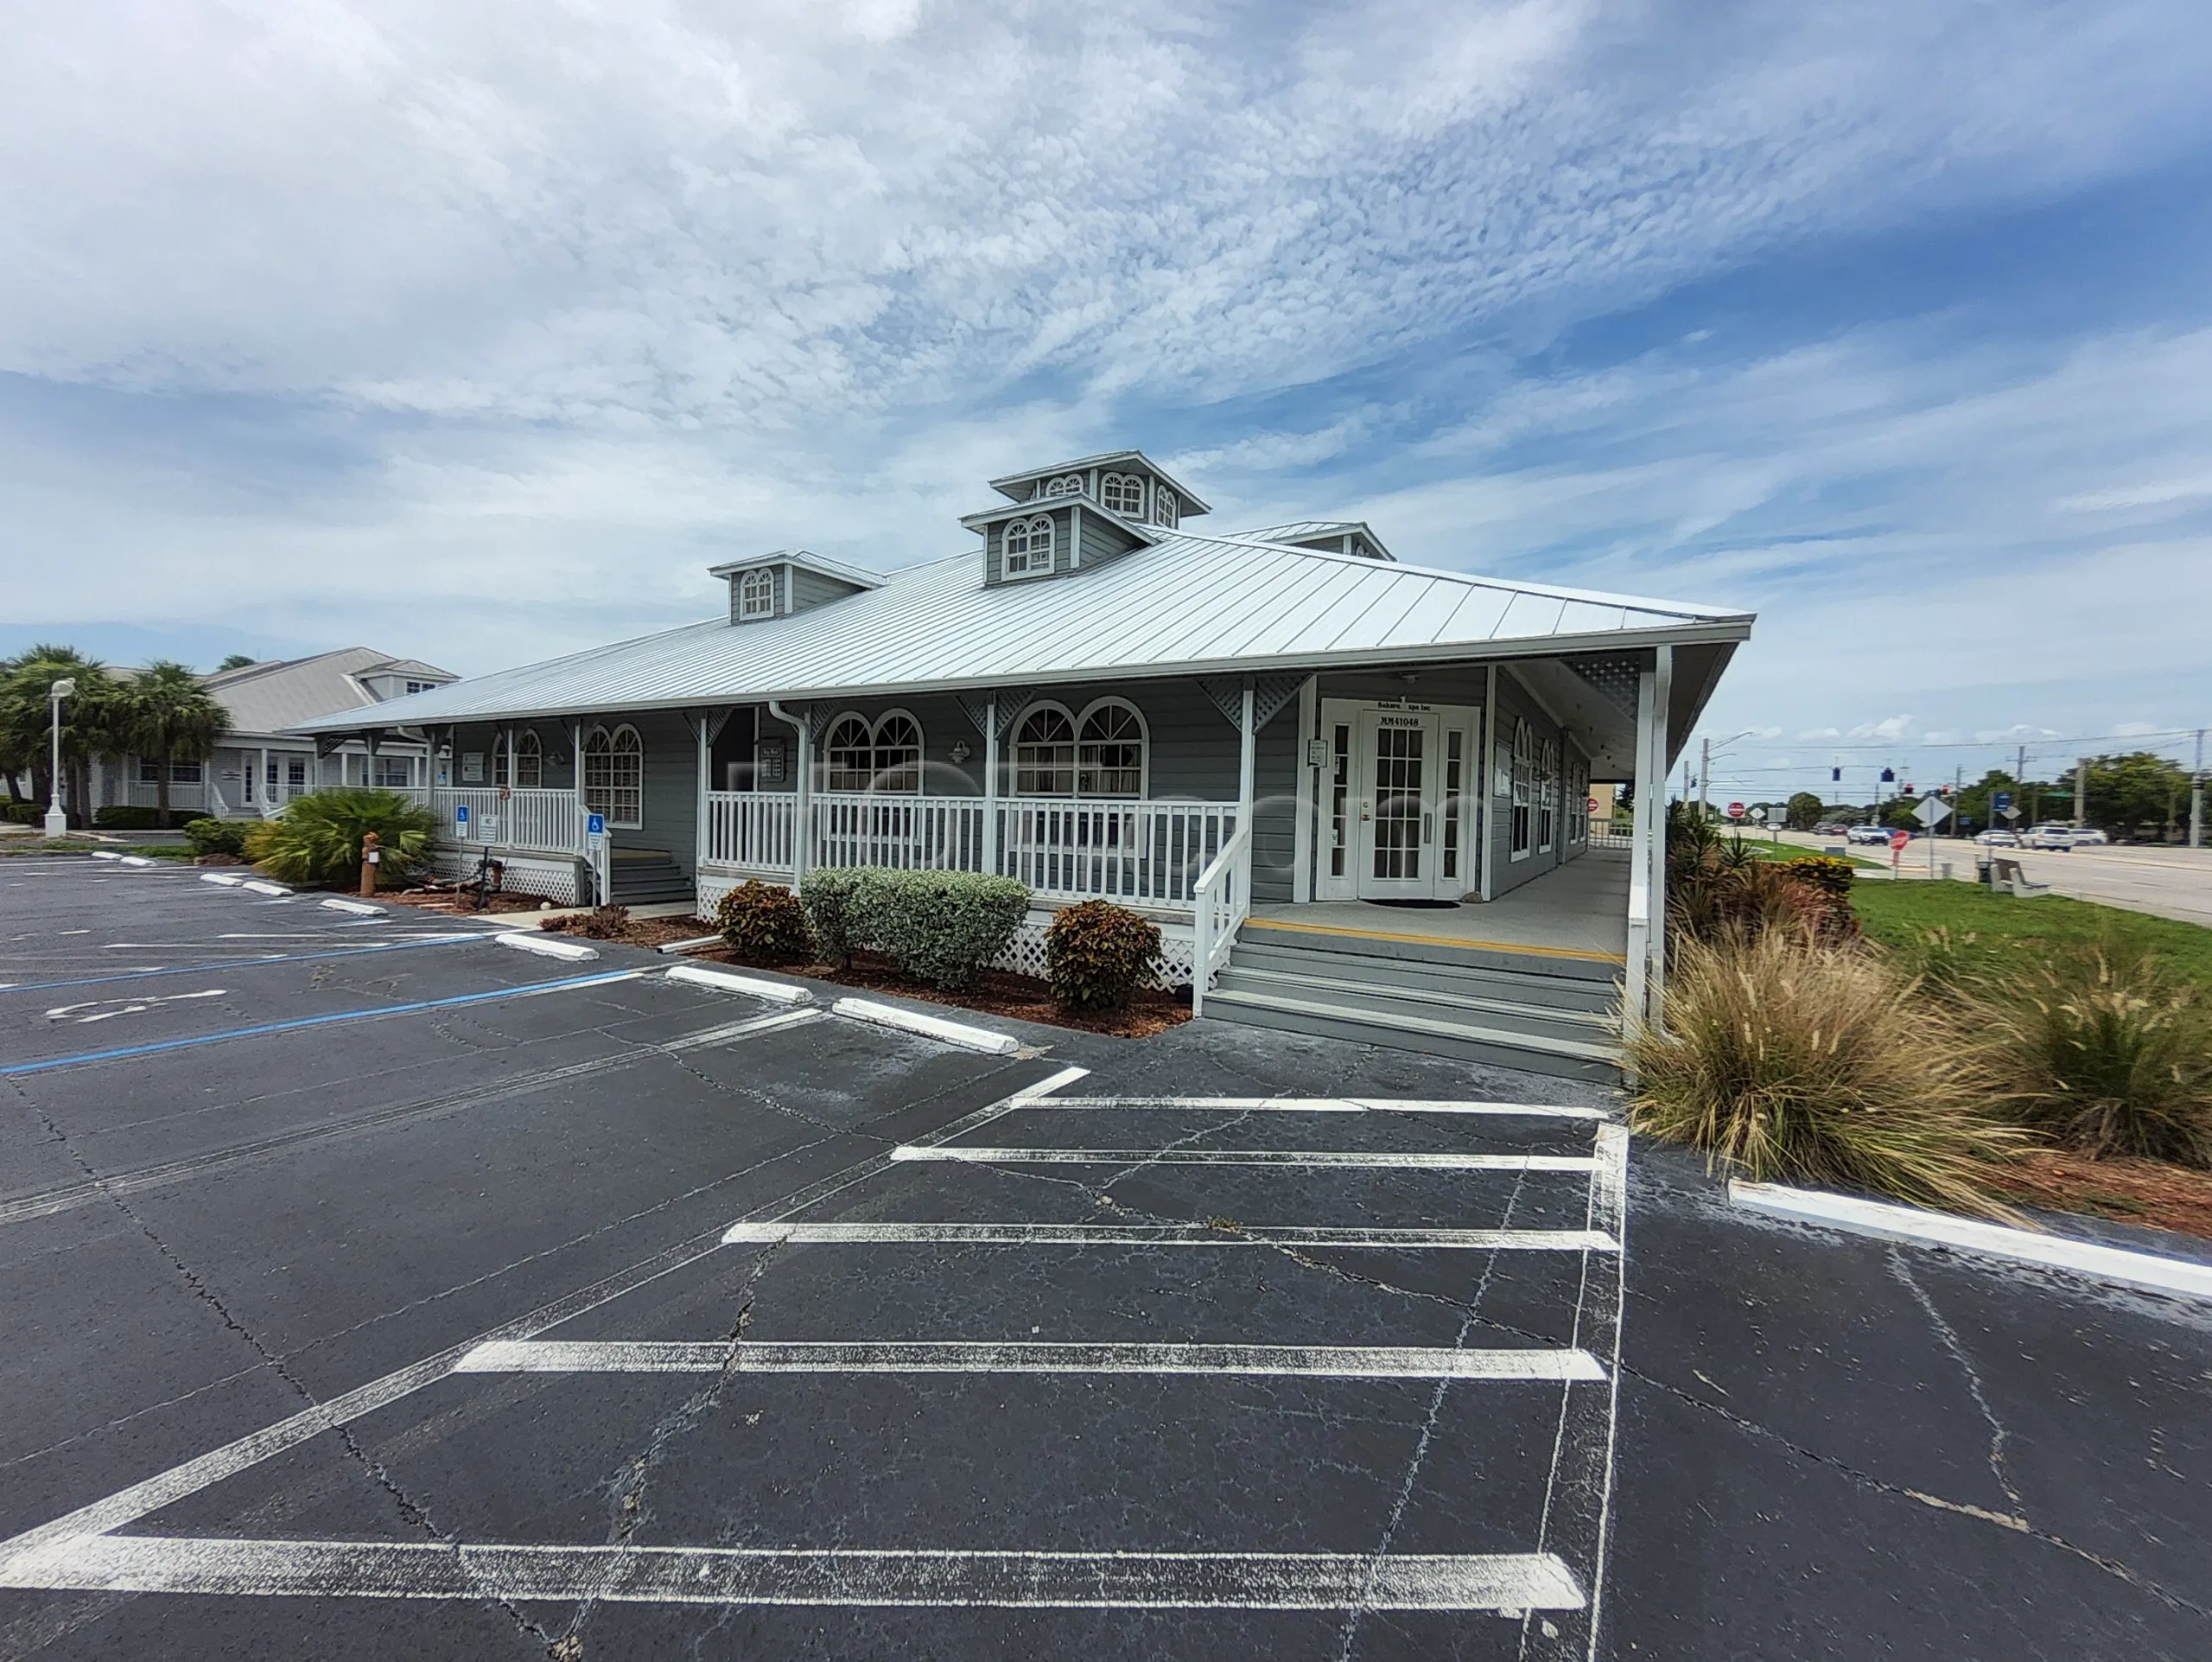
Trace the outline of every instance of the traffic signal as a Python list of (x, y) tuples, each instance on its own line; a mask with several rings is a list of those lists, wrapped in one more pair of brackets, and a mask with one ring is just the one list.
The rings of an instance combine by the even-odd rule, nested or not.
[(1916, 788), (1914, 785), (1909, 781), (1904, 785), (1903, 793), (1906, 795), (1911, 795), (1915, 793)]
[(1892, 768), (1886, 767), (1882, 770), (1880, 776), (1881, 783), (1891, 784), (1896, 782), (1896, 774)]
[(1840, 766), (1834, 766), (1831, 771), (1831, 776), (1832, 783), (1840, 783), (1841, 775), (1841, 770)]

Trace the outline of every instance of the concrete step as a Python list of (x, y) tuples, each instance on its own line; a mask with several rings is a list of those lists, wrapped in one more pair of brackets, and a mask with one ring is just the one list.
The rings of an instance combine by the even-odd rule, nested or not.
[(1300, 999), (1342, 1009), (1348, 1016), (1363, 1016), (1384, 1026), (1400, 1017), (1477, 1026), (1565, 1040), (1603, 1043), (1610, 1041), (1610, 1010), (1564, 1009), (1471, 990), (1420, 984), (1395, 984), (1370, 978), (1347, 978), (1292, 970), (1242, 965), (1233, 958), (1217, 978), (1217, 990), (1223, 989)]
[[(1393, 990), (1421, 989), (1460, 997), (1495, 999), (1518, 1005), (1601, 1015), (1612, 1009), (1618, 996), (1611, 982), (1550, 972), (1548, 967), (1504, 969), (1474, 964), (1452, 965), (1417, 958), (1386, 958), (1333, 950), (1317, 951), (1246, 933), (1233, 946), (1229, 966), (1281, 974), (1321, 976), (1336, 981)], [(1544, 960), (1530, 959), (1533, 967)]]
[(1509, 944), (1447, 940), (1380, 929), (1355, 931), (1297, 924), (1277, 919), (1251, 919), (1240, 929), (1239, 944), (1278, 946), (1298, 952), (1396, 960), (1464, 969), (1490, 969), (1548, 975), (1560, 979), (1592, 981), (1608, 987), (1624, 973), (1621, 960), (1605, 955), (1519, 947)]
[(1620, 1074), (1618, 1054), (1610, 1044), (1559, 1037), (1474, 1021), (1364, 1009), (1327, 997), (1244, 989), (1219, 989), (1207, 995), (1203, 1004), (1206, 1017), (1295, 1033), (1311, 1034), (1550, 1074), (1618, 1083)]

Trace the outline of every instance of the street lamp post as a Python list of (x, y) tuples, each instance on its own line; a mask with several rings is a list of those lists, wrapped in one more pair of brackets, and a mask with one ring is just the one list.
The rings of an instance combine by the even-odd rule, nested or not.
[(67, 817), (60, 802), (60, 729), (62, 700), (74, 695), (77, 685), (73, 678), (54, 680), (49, 686), (51, 744), (51, 766), (49, 805), (44, 823), (45, 834), (51, 838), (58, 838), (67, 834)]

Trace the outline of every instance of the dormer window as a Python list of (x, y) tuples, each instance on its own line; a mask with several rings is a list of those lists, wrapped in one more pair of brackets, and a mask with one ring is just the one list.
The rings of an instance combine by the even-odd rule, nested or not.
[(741, 621), (772, 616), (776, 609), (776, 590), (775, 574), (772, 569), (763, 568), (744, 573), (739, 582), (738, 614)]
[(1051, 516), (1041, 513), (1032, 518), (1009, 521), (1004, 529), (1001, 568), (1002, 576), (1008, 580), (1050, 573), (1053, 564), (1054, 526)]
[(1070, 473), (1055, 477), (1047, 481), (1041, 494), (1046, 497), (1079, 496), (1085, 494), (1085, 485), (1083, 474)]
[(1162, 484), (1156, 490), (1154, 519), (1158, 525), (1169, 529), (1175, 529), (1179, 525), (1180, 504), (1176, 492)]
[(1105, 507), (1132, 519), (1141, 519), (1143, 512), (1143, 480), (1138, 475), (1110, 472), (1103, 475), (1101, 484), (1101, 500)]

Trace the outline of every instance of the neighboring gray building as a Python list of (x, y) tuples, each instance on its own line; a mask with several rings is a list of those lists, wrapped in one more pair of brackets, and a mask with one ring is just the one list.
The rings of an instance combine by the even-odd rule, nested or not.
[[(229, 725), (209, 756), (170, 762), (170, 805), (188, 816), (267, 817), (298, 795), (325, 786), (372, 784), (416, 790), (429, 784), (429, 748), (423, 739), (383, 729), (373, 741), (365, 733), (321, 742), (303, 738), (296, 729), (304, 723), (340, 712), (355, 712), (448, 685), (457, 678), (450, 671), (364, 647), (350, 647), (297, 659), (263, 661), (200, 678), (229, 713)], [(128, 755), (94, 762), (91, 788), (96, 806), (156, 806), (160, 762)], [(126, 678), (134, 672), (120, 668), (110, 672)]]
[[(1608, 1054), (1593, 1003), (1624, 977), (1632, 1012), (1646, 1007), (1657, 977), (1657, 811), (1668, 767), (1752, 618), (1740, 610), (1580, 591), (1402, 565), (1363, 522), (1320, 519), (1221, 534), (1189, 528), (1208, 505), (1141, 453), (1127, 450), (993, 479), (999, 503), (961, 520), (979, 539), (968, 552), (877, 575), (790, 550), (716, 564), (730, 604), (711, 621), (301, 723), (324, 741), (425, 729), (451, 748), (435, 796), (456, 869), (483, 844), (500, 850), (512, 884), (567, 897), (693, 897), (701, 914), (747, 876), (791, 881), (820, 864), (952, 867), (1019, 876), (1039, 901), (1015, 959), (1032, 968), (1051, 908), (1102, 895), (1157, 915), (1168, 934), (1169, 979), (1192, 984), (1207, 1011), (1323, 1031), (1395, 1031), (1406, 1042), (1589, 1071)], [(1596, 780), (1637, 783), (1638, 848), (1607, 850), (1569, 881), (1591, 844), (1588, 786)]]

